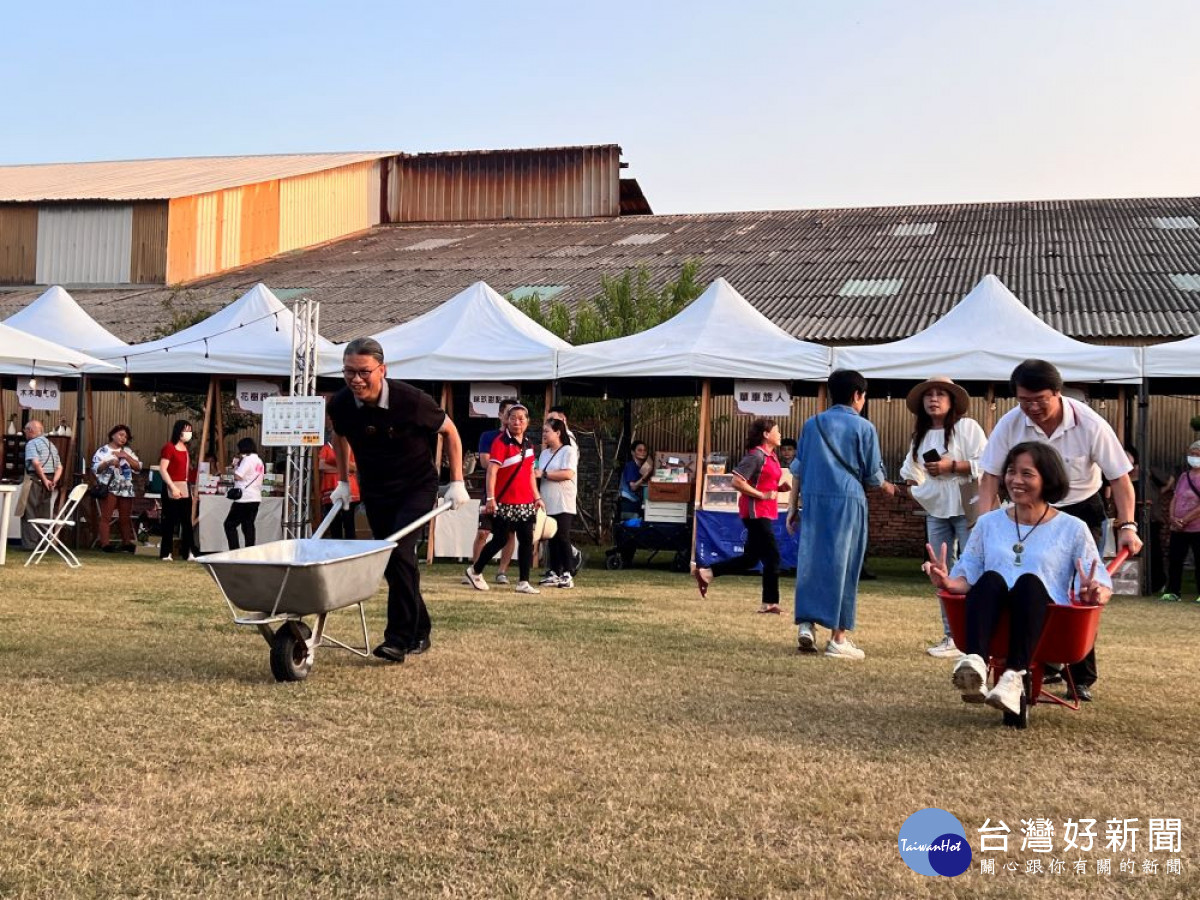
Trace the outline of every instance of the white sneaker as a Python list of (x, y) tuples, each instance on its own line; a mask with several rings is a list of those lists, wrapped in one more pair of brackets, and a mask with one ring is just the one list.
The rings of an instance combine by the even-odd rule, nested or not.
[(937, 658), (952, 658), (956, 659), (962, 656), (962, 652), (956, 646), (952, 637), (946, 635), (941, 642), (934, 646), (927, 648), (926, 653), (931, 656)]
[(556, 574), (552, 572), (548, 572), (538, 583), (542, 586), (558, 586), (560, 582), (560, 577)]
[(1020, 715), (1022, 697), (1024, 697), (1024, 670), (1006, 670), (986, 697), (985, 701), (989, 706)]
[(172, 560), (172, 556), (170, 555), (166, 555), (168, 556), (160, 557), (160, 561), (169, 562), (173, 561)]
[(559, 588), (570, 589), (574, 587), (573, 578), (569, 573), (560, 577), (557, 582), (557, 587)]
[(856, 646), (849, 637), (844, 638), (842, 642), (836, 642), (831, 637), (826, 644), (825, 657), (861, 660), (865, 658), (865, 652)]
[(800, 652), (809, 653), (813, 653), (817, 652), (812, 622), (803, 622), (799, 624), (798, 637), (798, 648)]
[(537, 588), (533, 587), (528, 581), (519, 581), (514, 591), (515, 593), (528, 594), (539, 594), (542, 592)]
[(952, 684), (961, 692), (963, 702), (974, 703), (984, 702), (987, 696), (987, 691), (985, 686), (987, 671), (985, 662), (980, 655), (971, 654), (962, 656), (957, 663), (952, 673)]
[(468, 567), (465, 571), (465, 577), (468, 583), (475, 589), (481, 591), (487, 591), (490, 589), (488, 584), (481, 574), (475, 573), (473, 567)]
[(509, 582), (508, 576), (503, 572), (498, 572), (494, 580), (496, 584), (503, 585), (507, 585)]

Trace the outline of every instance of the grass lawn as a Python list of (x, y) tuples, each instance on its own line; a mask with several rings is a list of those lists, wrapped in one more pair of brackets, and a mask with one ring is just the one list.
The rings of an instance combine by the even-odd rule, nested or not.
[[(323, 649), (307, 682), (277, 685), (270, 676), (267, 645), (255, 631), (234, 626), (215, 586), (199, 566), (90, 553), (73, 573), (55, 559), (24, 570), (25, 553), (10, 552), (0, 589), (0, 896), (390, 897), (394, 896), (843, 897), (1196, 897), (1200, 726), (1197, 697), (1200, 604), (1121, 598), (1106, 611), (1098, 646), (1101, 675), (1094, 702), (1076, 713), (1041, 705), (1026, 732), (1005, 729), (994, 709), (963, 705), (949, 683), (950, 664), (922, 653), (941, 632), (934, 597), (913, 562), (874, 560), (882, 578), (863, 586), (856, 639), (869, 655), (862, 663), (798, 656), (791, 617), (757, 616), (757, 579), (723, 579), (702, 602), (687, 577), (654, 568), (581, 572), (577, 589), (524, 597), (497, 588), (483, 595), (460, 585), (458, 566), (437, 565), (423, 577), (434, 624), (432, 651), (398, 666)], [(906, 869), (897, 852), (898, 827), (914, 811), (936, 805), (959, 817), (976, 854), (971, 870), (956, 879), (925, 878)], [(1182, 819), (1181, 852), (1148, 852), (1149, 818)], [(1054, 853), (1021, 851), (1021, 820), (1041, 817), (1055, 824)], [(1061, 851), (1063, 822), (1096, 818), (1097, 846), (1089, 853)], [(1135, 852), (1105, 851), (1108, 819), (1139, 819)], [(1009, 853), (980, 854), (978, 830), (989, 817), (1010, 827)], [(373, 641), (382, 634), (383, 591), (367, 606)], [(1029, 861), (1066, 860), (1062, 874), (1025, 874)], [(331, 616), (335, 635), (353, 638), (356, 614)], [(996, 858), (996, 875), (980, 874), (980, 858)], [(1165, 872), (1170, 858), (1182, 859), (1182, 875)], [(1096, 874), (1099, 859), (1111, 859), (1112, 875)], [(1089, 862), (1086, 876), (1072, 873), (1077, 858)], [(1136, 861), (1136, 875), (1118, 871), (1125, 860)]]

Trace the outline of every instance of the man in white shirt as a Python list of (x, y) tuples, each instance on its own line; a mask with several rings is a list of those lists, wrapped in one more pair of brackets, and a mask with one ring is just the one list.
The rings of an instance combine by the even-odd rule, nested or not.
[[(1017, 366), (1010, 379), (1019, 405), (1004, 415), (997, 424), (980, 459), (982, 473), (978, 500), (979, 514), (996, 509), (1003, 463), (1010, 448), (1026, 440), (1051, 444), (1063, 458), (1071, 486), (1067, 495), (1056, 507), (1083, 520), (1091, 529), (1098, 546), (1102, 546), (1100, 530), (1104, 520), (1103, 481), (1108, 478), (1117, 515), (1117, 546), (1137, 555), (1142, 546), (1135, 520), (1135, 491), (1129, 475), (1132, 466), (1122, 445), (1110, 425), (1086, 404), (1062, 396), (1062, 376), (1050, 362), (1030, 358)], [(1094, 648), (1084, 660), (1070, 667), (1081, 700), (1091, 700), (1091, 688), (1097, 678)]]

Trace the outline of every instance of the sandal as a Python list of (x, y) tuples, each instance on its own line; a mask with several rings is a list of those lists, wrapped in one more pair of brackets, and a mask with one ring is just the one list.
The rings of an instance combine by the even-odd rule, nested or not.
[[(712, 579), (711, 570), (705, 569), (697, 566), (695, 562), (691, 562), (690, 567), (690, 571), (692, 575), (696, 580), (699, 592), (702, 599), (706, 597), (708, 588)], [(706, 579), (702, 573), (707, 571), (710, 575)]]

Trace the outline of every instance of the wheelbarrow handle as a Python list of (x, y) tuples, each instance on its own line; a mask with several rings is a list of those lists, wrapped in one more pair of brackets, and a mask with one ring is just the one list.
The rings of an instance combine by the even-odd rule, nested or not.
[(1130, 556), (1130, 552), (1127, 547), (1121, 549), (1110, 561), (1105, 567), (1110, 575), (1114, 575), (1119, 568)]
[(312, 535), (312, 539), (318, 539), (322, 537), (325, 532), (330, 526), (335, 518), (341, 513), (344, 507), (343, 501), (340, 497), (337, 501), (332, 504), (332, 507)]
[(431, 510), (391, 535), (384, 539), (396, 543), (406, 536), (441, 514), (452, 508), (453, 503), (444, 499)]

